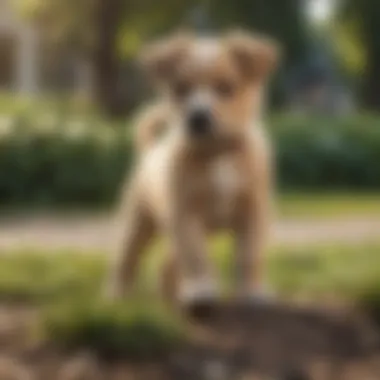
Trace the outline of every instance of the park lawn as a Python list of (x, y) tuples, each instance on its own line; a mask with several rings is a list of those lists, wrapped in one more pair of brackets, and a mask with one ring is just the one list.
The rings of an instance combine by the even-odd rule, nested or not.
[[(268, 281), (280, 296), (291, 298), (298, 295), (315, 300), (332, 294), (345, 299), (354, 299), (365, 291), (378, 291), (380, 296), (380, 242), (352, 246), (346, 245), (323, 245), (292, 248), (288, 247), (276, 247), (266, 256)], [(98, 298), (107, 272), (107, 256), (102, 252), (87, 252), (65, 251), (54, 252), (24, 251), (0, 254), (0, 300), (15, 300), (35, 302), (45, 304), (53, 302)], [(219, 269), (223, 285), (227, 290), (233, 282), (233, 265), (231, 256), (228, 252), (232, 251), (232, 242), (226, 237), (219, 237), (213, 244), (213, 257)], [(140, 275), (140, 291), (148, 297), (155, 295), (159, 278), (159, 268), (163, 258), (158, 252), (152, 252), (147, 258)], [(162, 243), (152, 251), (163, 250)]]
[[(159, 302), (156, 291), (158, 266), (160, 260), (159, 255), (153, 254), (141, 272), (140, 296), (127, 302), (114, 303), (106, 302), (100, 297), (107, 269), (107, 255), (101, 252), (84, 252), (64, 251), (58, 252), (20, 251), (0, 255), (0, 305), (16, 302), (41, 310), (36, 329), (30, 331), (44, 341), (48, 340), (64, 347), (76, 349), (86, 347), (105, 353), (123, 353), (133, 357), (142, 358), (148, 355), (159, 355), (186, 340), (188, 332), (186, 321)], [(380, 242), (355, 247), (342, 245), (331, 245), (323, 247), (305, 247), (297, 249), (277, 248), (266, 258), (269, 282), (282, 300), (305, 300), (309, 303), (323, 305), (326, 301), (337, 300), (352, 303), (375, 316), (380, 323)], [(233, 275), (232, 264), (230, 254), (231, 242), (224, 237), (215, 241), (213, 252), (225, 289), (231, 286)]]
[(380, 193), (357, 193), (341, 192), (313, 193), (302, 192), (298, 193), (285, 193), (278, 196), (277, 207), (278, 215), (285, 218), (305, 218), (309, 219), (318, 218), (330, 218), (361, 217), (380, 217)]

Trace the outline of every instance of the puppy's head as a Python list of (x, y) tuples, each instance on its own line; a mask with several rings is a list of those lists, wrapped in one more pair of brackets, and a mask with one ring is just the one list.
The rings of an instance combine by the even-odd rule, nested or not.
[(250, 122), (260, 110), (262, 99), (262, 91), (277, 62), (278, 54), (277, 46), (270, 40), (240, 32), (232, 32), (220, 38), (197, 38), (190, 35), (179, 35), (155, 44), (147, 48), (142, 60), (145, 67), (168, 98), (179, 117), (181, 127), (188, 136), (195, 140), (203, 140), (207, 138), (230, 137), (235, 137), (242, 134), (249, 126)]

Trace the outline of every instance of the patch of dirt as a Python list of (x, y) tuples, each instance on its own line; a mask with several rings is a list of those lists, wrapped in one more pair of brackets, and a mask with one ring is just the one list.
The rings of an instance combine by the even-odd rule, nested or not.
[(191, 331), (191, 342), (166, 356), (145, 362), (130, 362), (128, 358), (120, 359), (101, 358), (92, 352), (78, 352), (64, 353), (56, 348), (36, 340), (31, 332), (38, 318), (38, 310), (25, 306), (5, 305), (0, 307), (0, 380), (154, 380), (323, 380), (378, 380), (380, 376), (380, 344), (379, 331), (367, 320), (351, 312), (317, 310), (285, 305), (275, 305), (250, 306), (231, 304), (199, 305), (189, 310), (189, 327)]

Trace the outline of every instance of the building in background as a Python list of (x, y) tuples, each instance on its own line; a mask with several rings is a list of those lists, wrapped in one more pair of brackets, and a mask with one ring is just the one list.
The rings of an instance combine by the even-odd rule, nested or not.
[(12, 6), (12, 0), (0, 0), (0, 91), (10, 91), (24, 95), (33, 96), (45, 91), (56, 90), (69, 90), (84, 93), (91, 91), (91, 74), (88, 65), (77, 57), (67, 52), (54, 51), (44, 44), (43, 37), (39, 31), (37, 26), (20, 17), (14, 10)]
[(34, 27), (26, 22), (19, 19), (13, 11), (10, 0), (0, 0), (0, 88), (8, 90), (13, 90), (25, 94), (33, 94), (39, 91), (38, 44), (38, 32)]

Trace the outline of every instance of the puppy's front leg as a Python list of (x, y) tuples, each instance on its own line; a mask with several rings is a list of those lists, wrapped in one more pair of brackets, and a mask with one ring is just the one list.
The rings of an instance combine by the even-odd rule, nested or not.
[(202, 202), (203, 190), (200, 179), (204, 171), (203, 166), (199, 167), (198, 161), (194, 159), (193, 155), (187, 150), (186, 146), (179, 145), (178, 149), (173, 156), (168, 178), (168, 215), (167, 224), (170, 248), (170, 252), (175, 253), (176, 257), (174, 268), (178, 267), (180, 281), (178, 298), (183, 303), (195, 303), (215, 297), (217, 289), (211, 263), (207, 251), (206, 230), (202, 216), (203, 209)]
[(181, 275), (181, 279), (178, 296), (180, 301), (186, 304), (201, 302), (215, 298), (217, 289), (215, 278), (206, 248), (206, 240), (205, 231), (200, 221), (196, 216), (183, 214), (182, 216), (175, 218), (175, 222), (172, 225), (170, 233), (170, 241), (172, 251), (177, 253), (177, 267)]

